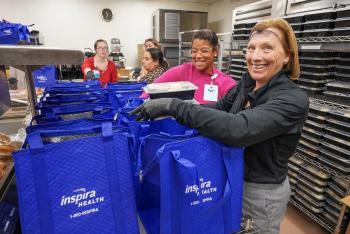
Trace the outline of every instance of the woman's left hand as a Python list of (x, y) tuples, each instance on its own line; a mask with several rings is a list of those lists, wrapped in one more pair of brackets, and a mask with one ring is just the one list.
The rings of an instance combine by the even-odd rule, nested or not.
[(129, 115), (138, 115), (136, 119), (137, 121), (144, 120), (153, 120), (158, 117), (162, 116), (166, 116), (171, 114), (171, 104), (173, 100), (172, 98), (162, 98), (158, 99), (150, 100), (140, 106), (136, 108), (129, 113)]

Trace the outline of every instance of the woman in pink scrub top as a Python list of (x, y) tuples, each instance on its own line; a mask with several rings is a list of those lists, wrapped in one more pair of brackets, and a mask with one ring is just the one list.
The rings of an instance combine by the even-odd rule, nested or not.
[(192, 38), (192, 46), (191, 53), (192, 61), (172, 68), (168, 70), (155, 80), (154, 83), (159, 83), (181, 81), (189, 81), (199, 88), (195, 91), (194, 99), (201, 104), (213, 103), (224, 96), (232, 87), (236, 86), (236, 83), (230, 76), (223, 73), (214, 67), (214, 59), (218, 53), (218, 38), (215, 32), (205, 29), (195, 33)]

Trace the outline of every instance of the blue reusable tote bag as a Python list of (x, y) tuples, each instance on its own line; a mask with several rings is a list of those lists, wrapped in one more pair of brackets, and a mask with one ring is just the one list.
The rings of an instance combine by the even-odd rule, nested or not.
[[(136, 212), (130, 165), (129, 135), (124, 132), (113, 131), (111, 123), (102, 123), (99, 134), (88, 129), (71, 131), (38, 131), (28, 135), (27, 140), (29, 144), (29, 148), (14, 153), (16, 176), (19, 199), (19, 205), (22, 233), (49, 234), (65, 234), (69, 233), (80, 234), (98, 234), (102, 233), (131, 234), (139, 233)], [(46, 139), (53, 136), (76, 135), (78, 134), (89, 134), (82, 138), (53, 143), (48, 143)]]
[[(218, 234), (230, 234), (240, 230), (242, 202), (243, 170), (243, 149), (225, 146), (217, 142), (201, 136), (180, 139), (164, 144), (166, 140), (159, 136), (150, 136), (145, 138), (143, 149), (145, 163), (140, 172), (140, 179), (146, 184), (141, 187), (141, 193), (149, 204), (142, 203), (142, 207), (138, 207), (140, 217), (148, 233), (165, 233), (170, 234), (174, 233), (189, 234), (195, 233)], [(155, 191), (159, 191), (159, 196), (155, 196)], [(159, 146), (163, 141), (163, 146)]]

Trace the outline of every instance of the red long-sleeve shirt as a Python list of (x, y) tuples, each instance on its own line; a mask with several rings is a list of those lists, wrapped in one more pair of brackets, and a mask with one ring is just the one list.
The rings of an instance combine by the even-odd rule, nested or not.
[[(100, 75), (99, 81), (103, 84), (114, 82), (118, 82), (118, 76), (117, 69), (114, 63), (113, 62), (108, 60), (108, 62), (106, 70), (103, 71), (99, 69), (98, 68)], [(86, 59), (82, 65), (82, 70), (83, 74), (86, 68), (90, 68), (91, 70), (95, 70), (94, 61), (94, 57), (91, 57)], [(84, 80), (86, 80), (86, 76), (84, 73)]]

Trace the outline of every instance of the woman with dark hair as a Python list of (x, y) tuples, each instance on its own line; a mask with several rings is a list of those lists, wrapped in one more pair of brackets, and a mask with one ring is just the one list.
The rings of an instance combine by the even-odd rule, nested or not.
[(192, 47), (191, 51), (192, 61), (172, 68), (167, 71), (161, 76), (154, 81), (154, 83), (172, 82), (179, 81), (189, 81), (198, 87), (194, 95), (194, 99), (201, 104), (212, 103), (223, 97), (227, 92), (229, 90), (236, 85), (236, 82), (229, 76), (223, 73), (214, 67), (214, 60), (218, 53), (218, 39), (216, 33), (207, 29), (196, 32), (193, 36), (192, 41)]
[(98, 39), (94, 44), (94, 48), (97, 54), (94, 57), (86, 58), (82, 66), (82, 71), (84, 75), (84, 80), (98, 80), (104, 85), (108, 83), (114, 82), (118, 82), (118, 76), (117, 69), (114, 63), (108, 60), (108, 45), (106, 41), (102, 39)]
[(162, 116), (172, 116), (180, 123), (196, 129), (203, 135), (217, 140), (227, 145), (244, 147), (244, 182), (243, 215), (251, 217), (262, 233), (267, 234), (278, 234), (281, 222), (285, 214), (290, 194), (290, 187), (288, 177), (288, 159), (293, 155), (298, 143), (304, 123), (307, 117), (309, 102), (307, 94), (293, 82), (299, 77), (300, 69), (298, 57), (298, 46), (292, 27), (285, 20), (278, 18), (264, 20), (256, 24), (252, 29), (247, 46), (246, 59), (248, 71), (238, 85), (230, 90), (221, 100), (214, 105), (197, 105), (174, 98), (162, 98), (148, 101), (130, 113), (139, 115), (138, 119), (152, 119)]
[(148, 83), (151, 83), (168, 69), (168, 65), (166, 61), (164, 59), (163, 54), (160, 49), (156, 48), (149, 48), (145, 50), (143, 57), (142, 63), (143, 69), (148, 72), (144, 75), (139, 77), (138, 80), (140, 81), (144, 81)]

